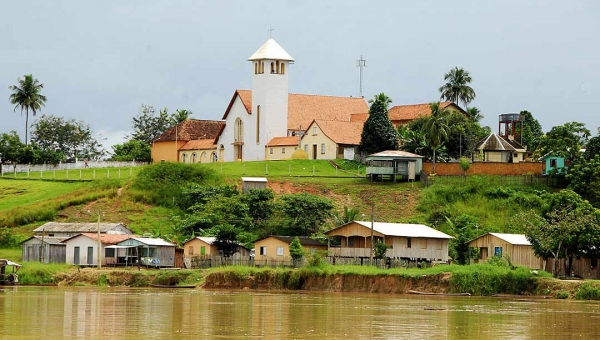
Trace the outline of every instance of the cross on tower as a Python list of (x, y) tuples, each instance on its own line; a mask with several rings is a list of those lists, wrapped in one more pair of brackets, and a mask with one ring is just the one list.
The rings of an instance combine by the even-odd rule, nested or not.
[(274, 29), (270, 26), (272, 25), (270, 25), (268, 30), (270, 35), (270, 38), (272, 38), (272, 31), (274, 31)]

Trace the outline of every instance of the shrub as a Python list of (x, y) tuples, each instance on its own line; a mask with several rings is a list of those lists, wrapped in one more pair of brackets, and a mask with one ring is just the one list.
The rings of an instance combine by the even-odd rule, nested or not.
[(600, 284), (596, 283), (583, 283), (579, 288), (575, 295), (575, 298), (581, 300), (600, 300)]

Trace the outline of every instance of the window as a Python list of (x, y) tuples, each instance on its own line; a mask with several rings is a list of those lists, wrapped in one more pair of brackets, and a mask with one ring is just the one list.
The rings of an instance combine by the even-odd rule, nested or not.
[(275, 149), (271, 147), (269, 151), (270, 154), (273, 154), (274, 150)]
[(307, 152), (308, 152), (308, 144), (305, 144), (304, 147), (304, 151)]
[(106, 248), (105, 251), (105, 257), (110, 257), (114, 258), (115, 256), (115, 249), (113, 248)]
[(206, 248), (205, 246), (201, 246), (201, 255), (205, 255), (206, 253)]
[(191, 255), (189, 256), (194, 255), (194, 248), (193, 246), (189, 246), (188, 249), (188, 254)]
[(271, 62), (270, 67), (271, 65), (271, 72), (269, 73), (274, 74), (275, 72), (275, 66), (274, 62)]
[(285, 148), (282, 148), (282, 154), (285, 154)]
[(407, 238), (407, 246), (405, 247), (410, 248), (411, 248), (412, 243), (412, 239), (411, 238)]
[(260, 68), (259, 72), (262, 74), (264, 73), (264, 62), (261, 61)]
[(88, 247), (87, 250), (87, 264), (90, 265), (94, 263), (93, 260), (93, 252), (94, 254), (93, 248), (95, 247)]
[(186, 163), (187, 159), (187, 154), (183, 153), (185, 154), (182, 154), (181, 158), (181, 162), (184, 163)]
[(325, 154), (326, 147), (324, 142), (323, 144), (322, 142), (321, 147), (321, 154)]
[(298, 148), (296, 145), (294, 148), (295, 152)]
[(313, 127), (313, 135), (317, 135), (317, 127)]
[(427, 239), (422, 239), (421, 242), (421, 249), (427, 249)]
[(276, 249), (276, 255), (279, 256), (283, 256), (284, 254), (284, 248), (280, 246), (279, 245)]
[(257, 74), (259, 73), (259, 66), (258, 62), (254, 64), (254, 73)]
[(285, 74), (285, 63), (281, 63), (281, 72), (279, 73), (284, 74)]
[(496, 256), (501, 257), (502, 255), (502, 247), (495, 247), (494, 250), (494, 256)]
[(197, 161), (197, 155), (198, 154), (194, 153), (192, 155), (192, 163), (194, 163), (194, 165)]
[(280, 62), (278, 61), (276, 61), (276, 73), (280, 73)]
[(354, 239), (355, 238), (348, 238), (348, 247), (354, 247), (355, 244)]
[(556, 167), (557, 165), (557, 159), (550, 159), (550, 167)]
[(435, 241), (436, 243), (436, 248), (437, 250), (441, 250), (442, 248), (442, 240), (437, 240)]
[(257, 105), (256, 114), (256, 144), (260, 144), (260, 105)]
[(267, 247), (265, 246), (261, 246), (260, 249), (259, 255), (267, 255)]
[(243, 121), (238, 117), (235, 122), (234, 133), (235, 138), (235, 142), (239, 142), (243, 141)]

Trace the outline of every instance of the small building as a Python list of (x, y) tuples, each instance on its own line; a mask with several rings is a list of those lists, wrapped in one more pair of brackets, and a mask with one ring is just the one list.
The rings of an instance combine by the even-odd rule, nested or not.
[[(186, 258), (198, 256), (220, 256), (219, 252), (218, 247), (215, 243), (217, 237), (196, 237), (186, 241), (183, 245), (184, 251), (184, 255)], [(250, 250), (240, 245), (237, 252), (233, 254), (233, 258), (248, 258), (250, 254)]]
[(523, 234), (488, 233), (469, 241), (469, 247), (479, 249), (479, 258), (471, 262), (486, 262), (490, 257), (497, 256), (505, 256), (509, 257), (512, 264), (517, 266), (521, 266), (534, 269), (543, 269), (544, 260), (535, 255), (532, 245)]
[(417, 179), (422, 169), (423, 156), (418, 155), (404, 151), (394, 150), (390, 150), (373, 154), (366, 157), (366, 174), (370, 181), (374, 181), (380, 179), (382, 180), (384, 176), (387, 176), (394, 181), (399, 177), (406, 180), (413, 181)]
[(136, 252), (139, 263), (146, 266), (159, 267), (174, 267), (175, 263), (175, 246), (176, 245), (159, 238), (139, 237), (131, 237), (118, 243), (117, 246), (124, 246), (130, 248), (137, 248), (134, 250), (127, 250), (130, 252)]
[(83, 233), (98, 233), (98, 229), (101, 234), (132, 234), (132, 231), (122, 223), (100, 223), (94, 222), (90, 223), (88, 222), (70, 223), (48, 222), (43, 225), (35, 229), (34, 230), (34, 234), (39, 236), (68, 238)]
[[(272, 236), (265, 237), (254, 242), (255, 248), (255, 262), (257, 265), (264, 264), (270, 264), (291, 265), (291, 259), (289, 246), (296, 236), (284, 236), (270, 235)], [(319, 250), (327, 251), (327, 245), (306, 236), (297, 236), (303, 248), (306, 253), (313, 253)]]
[[(422, 104), (400, 105), (394, 106), (388, 110), (388, 115), (390, 120), (396, 130), (401, 125), (406, 125), (417, 118), (430, 116), (431, 112), (430, 103), (424, 103)], [(461, 113), (466, 116), (469, 117), (465, 111), (453, 102), (440, 102), (440, 109), (444, 109), (452, 112), (452, 111)]]
[(33, 236), (21, 243), (22, 251), (22, 257), (24, 262), (38, 261), (44, 263), (66, 263), (66, 244), (62, 242), (67, 238), (59, 237), (51, 237)]
[(523, 146), (511, 138), (505, 138), (493, 132), (489, 135), (478, 142), (473, 152), (472, 159), (480, 161), (487, 162), (518, 163), (524, 161), (527, 154), (526, 147)]
[(263, 177), (242, 177), (242, 189), (243, 193), (248, 193), (250, 189), (255, 189), (262, 190), (267, 188), (267, 179)]
[(364, 122), (355, 121), (313, 120), (302, 137), (301, 144), (309, 159), (342, 159), (354, 160), (361, 138)]
[[(66, 239), (62, 241), (66, 246), (66, 263), (68, 264), (88, 266), (98, 266), (98, 247), (100, 247), (100, 261), (101, 265), (114, 264), (113, 258), (115, 257), (114, 250), (109, 248), (108, 247), (116, 244), (133, 236), (132, 235), (126, 234), (100, 234), (100, 245), (98, 242), (98, 233), (82, 233)], [(107, 261), (108, 257), (111, 259)]]
[(371, 235), (373, 235), (373, 245), (380, 241), (389, 246), (385, 256), (392, 258), (397, 258), (432, 261), (448, 261), (448, 243), (453, 237), (442, 232), (421, 224), (411, 224), (359, 221), (353, 221), (330, 230), (325, 233), (328, 238), (340, 237), (340, 246), (329, 246), (328, 250), (329, 256), (340, 257), (371, 257)]
[(217, 157), (217, 145), (215, 142), (216, 138), (225, 127), (225, 122), (221, 121), (190, 119), (186, 120), (167, 130), (162, 134), (152, 143), (151, 156), (153, 162), (207, 163), (216, 161), (222, 157)]
[(265, 147), (265, 160), (284, 160), (291, 159), (293, 154), (298, 148), (300, 137), (292, 136), (288, 137), (275, 137), (268, 142)]

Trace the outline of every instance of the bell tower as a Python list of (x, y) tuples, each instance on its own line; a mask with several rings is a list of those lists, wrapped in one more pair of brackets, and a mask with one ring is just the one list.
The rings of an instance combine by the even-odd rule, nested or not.
[(252, 118), (252, 131), (247, 131), (247, 145), (257, 145), (257, 150), (264, 158), (264, 146), (274, 137), (287, 137), (288, 89), (289, 65), (295, 61), (273, 38), (269, 38), (248, 60), (252, 62), (253, 77), (252, 82), (252, 108), (251, 112)]

